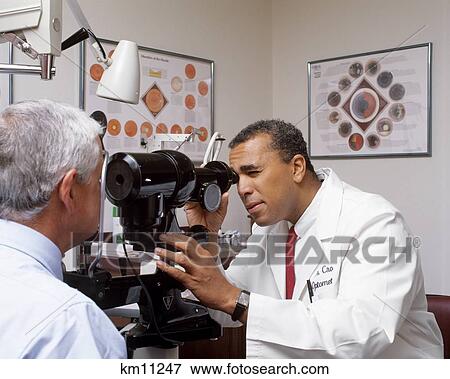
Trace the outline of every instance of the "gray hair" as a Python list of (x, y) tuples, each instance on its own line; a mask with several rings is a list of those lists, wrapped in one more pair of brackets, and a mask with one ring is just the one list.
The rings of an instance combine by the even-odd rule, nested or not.
[(48, 205), (51, 195), (64, 175), (71, 169), (76, 169), (78, 175), (77, 180), (81, 183), (87, 183), (99, 162), (100, 148), (96, 141), (99, 131), (99, 124), (82, 111), (71, 106), (60, 104), (47, 100), (22, 102), (5, 108), (0, 115), (0, 219), (5, 219), (13, 221), (24, 221), (31, 220)]

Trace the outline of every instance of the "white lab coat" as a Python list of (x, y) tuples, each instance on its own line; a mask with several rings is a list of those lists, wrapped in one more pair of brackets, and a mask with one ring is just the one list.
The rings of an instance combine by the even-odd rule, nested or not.
[[(382, 244), (380, 239), (374, 239), (368, 251), (370, 255), (386, 259), (384, 263), (376, 263), (371, 261), (360, 246), (371, 237), (394, 237), (396, 246), (406, 246), (406, 237), (410, 236), (401, 214), (388, 202), (380, 196), (363, 192), (343, 182), (329, 169), (323, 169), (321, 173), (327, 176), (320, 202), (318, 216), (313, 226), (296, 245), (296, 262), (302, 258), (301, 263), (295, 265), (296, 279), (293, 300), (285, 300), (285, 286), (284, 243), (273, 246), (271, 240), (276, 233), (283, 234), (285, 242), (289, 226), (287, 222), (281, 222), (269, 227), (254, 226), (248, 248), (240, 253), (226, 272), (228, 279), (236, 285), (251, 292), (246, 329), (247, 358), (439, 358), (443, 356), (443, 344), (441, 334), (433, 314), (428, 312), (419, 257), (415, 248), (411, 248), (409, 253), (390, 254), (395, 263), (389, 263), (389, 240)], [(212, 312), (213, 316), (226, 325), (230, 320), (228, 315)], [(311, 303), (307, 284), (308, 278), (314, 288)], [(317, 241), (316, 249), (305, 249), (306, 244), (310, 245)], [(358, 240), (360, 247), (350, 242), (348, 236)], [(324, 254), (317, 254), (321, 247)], [(336, 250), (344, 252), (337, 255)], [(408, 255), (410, 262), (405, 262)], [(279, 262), (274, 259), (277, 254)]]

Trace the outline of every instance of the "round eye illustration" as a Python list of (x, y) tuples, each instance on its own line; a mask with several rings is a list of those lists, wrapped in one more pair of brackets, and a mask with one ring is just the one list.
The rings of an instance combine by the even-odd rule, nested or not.
[(374, 149), (376, 149), (380, 144), (380, 139), (377, 135), (373, 134), (372, 134), (367, 137), (367, 140), (369, 148)]
[(367, 62), (366, 66), (366, 70), (365, 70), (367, 74), (372, 76), (377, 74), (379, 70), (379, 65), (377, 61), (372, 60), (368, 62)]
[(392, 133), (393, 129), (393, 125), (392, 121), (388, 118), (382, 118), (377, 122), (376, 129), (378, 134), (383, 137), (389, 136)]
[(336, 111), (332, 111), (334, 112), (331, 112), (329, 116), (329, 120), (332, 124), (336, 124), (340, 119), (340, 113)]
[(403, 104), (399, 103), (395, 103), (390, 107), (389, 112), (390, 117), (395, 121), (398, 122), (404, 119), (406, 112), (406, 110)]
[(389, 96), (390, 96), (392, 100), (397, 101), (401, 100), (404, 96), (406, 92), (405, 87), (401, 84), (397, 83), (393, 85), (392, 86), (389, 90)]
[(348, 90), (351, 86), (351, 81), (348, 77), (344, 77), (339, 81), (338, 86), (339, 90), (344, 91)]
[(360, 151), (364, 144), (364, 140), (361, 134), (355, 133), (349, 137), (349, 142), (348, 140), (349, 146), (353, 151)]
[(356, 78), (360, 77), (363, 74), (364, 70), (362, 63), (356, 62), (352, 64), (351, 64), (348, 72), (351, 77)]
[(383, 71), (378, 75), (377, 80), (378, 85), (382, 88), (386, 88), (390, 86), (392, 83), (393, 79), (393, 75), (392, 73), (387, 71)]
[(348, 122), (345, 122), (341, 123), (338, 129), (338, 133), (343, 137), (348, 137), (351, 133), (352, 129), (352, 125)]
[(328, 96), (327, 101), (330, 106), (334, 107), (338, 106), (341, 100), (341, 97), (339, 93), (337, 92), (331, 92)]
[(361, 122), (368, 122), (372, 120), (378, 113), (379, 109), (379, 98), (375, 91), (369, 88), (361, 88), (355, 92), (351, 99), (350, 104), (350, 112), (352, 116), (356, 121)]

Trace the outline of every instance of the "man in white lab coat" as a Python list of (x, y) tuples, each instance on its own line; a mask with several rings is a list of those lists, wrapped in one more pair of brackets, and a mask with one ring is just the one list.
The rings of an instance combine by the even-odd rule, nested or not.
[[(438, 358), (443, 356), (442, 337), (433, 314), (428, 313), (419, 256), (412, 237), (400, 212), (380, 196), (363, 192), (343, 182), (329, 169), (313, 170), (301, 132), (292, 125), (278, 120), (256, 122), (243, 130), (230, 142), (230, 164), (239, 176), (238, 193), (255, 223), (246, 250), (241, 252), (225, 273), (215, 265), (214, 250), (211, 245), (202, 247), (183, 236), (167, 235), (162, 238), (179, 248), (184, 254), (160, 250), (158, 254), (183, 266), (185, 272), (158, 261), (159, 267), (183, 283), (204, 304), (220, 312), (211, 312), (224, 323), (231, 317), (246, 325), (247, 357), (264, 358)], [(190, 225), (201, 224), (216, 234), (226, 214), (227, 198), (225, 194), (220, 210), (210, 215), (194, 204), (189, 204), (186, 209)]]

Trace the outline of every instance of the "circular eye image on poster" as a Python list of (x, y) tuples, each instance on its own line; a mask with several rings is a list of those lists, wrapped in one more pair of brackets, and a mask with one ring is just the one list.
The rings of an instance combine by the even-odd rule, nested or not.
[(194, 96), (189, 94), (185, 98), (185, 104), (186, 108), (190, 110), (194, 109), (196, 105), (196, 101)]
[(350, 122), (343, 122), (339, 125), (338, 132), (341, 137), (347, 137), (351, 134), (352, 130), (352, 126)]
[(153, 134), (153, 127), (151, 123), (146, 121), (142, 123), (140, 128), (141, 134), (141, 136), (144, 136), (148, 138)]
[(356, 62), (352, 64), (351, 64), (348, 71), (350, 76), (354, 78), (358, 78), (359, 77), (363, 74), (364, 70), (362, 63)]
[(173, 124), (170, 130), (171, 135), (172, 134), (182, 134), (183, 131), (182, 130), (181, 126), (177, 124)]
[(406, 112), (406, 110), (403, 104), (399, 103), (394, 103), (396, 104), (392, 104), (389, 110), (389, 114), (392, 119), (397, 122), (401, 121), (404, 119)]
[(366, 65), (366, 69), (365, 70), (368, 75), (373, 76), (377, 74), (379, 70), (379, 65), (377, 61), (373, 60), (369, 61), (368, 61)]
[(382, 118), (377, 122), (376, 129), (378, 134), (383, 137), (389, 136), (392, 132), (393, 128), (393, 124), (391, 120), (388, 118)]
[(387, 71), (383, 71), (378, 75), (377, 80), (378, 85), (382, 88), (386, 88), (390, 86), (392, 83), (393, 79), (393, 75), (392, 73)]
[(367, 137), (367, 141), (369, 148), (374, 149), (378, 148), (380, 144), (380, 139), (377, 135), (373, 134), (372, 134)]
[(109, 119), (107, 126), (107, 130), (110, 135), (115, 136), (119, 135), (121, 130), (121, 123), (116, 119), (111, 119), (110, 121)]
[(351, 84), (351, 80), (347, 77), (344, 77), (339, 80), (338, 85), (339, 90), (344, 91), (348, 90), (350, 88)]
[(185, 74), (188, 79), (194, 79), (196, 75), (196, 69), (194, 65), (192, 64), (187, 64), (185, 67)]
[(146, 93), (144, 101), (148, 108), (152, 113), (157, 114), (161, 111), (165, 104), (165, 100), (163, 95), (159, 89), (160, 88), (152, 88), (151, 90)]
[(329, 118), (330, 123), (335, 124), (340, 120), (340, 113), (338, 111), (334, 111), (330, 113)]
[(350, 149), (354, 151), (358, 151), (361, 150), (364, 144), (364, 140), (362, 135), (357, 133), (353, 133), (349, 138), (348, 142)]
[(401, 100), (404, 96), (406, 92), (405, 87), (401, 84), (397, 83), (393, 85), (392, 86), (389, 91), (389, 96), (390, 96), (392, 100), (397, 101)]
[(183, 88), (183, 83), (182, 79), (178, 76), (176, 76), (171, 79), (171, 85), (172, 89), (176, 92), (180, 92)]
[(361, 88), (353, 94), (350, 103), (350, 112), (352, 116), (356, 121), (361, 122), (368, 122), (372, 120), (378, 113), (379, 109), (379, 98), (376, 92), (369, 88)]
[(90, 74), (91, 78), (95, 81), (100, 81), (104, 71), (104, 68), (99, 64), (92, 64), (90, 68)]
[(156, 133), (159, 134), (167, 134), (168, 132), (168, 127), (163, 123), (159, 123), (156, 128)]
[(137, 126), (136, 122), (132, 120), (128, 120), (125, 124), (124, 127), (125, 133), (128, 137), (132, 137), (136, 136), (137, 132)]
[(207, 140), (208, 136), (208, 131), (205, 127), (201, 127), (200, 129), (200, 133), (201, 133), (198, 137), (201, 142), (205, 142)]
[(338, 106), (341, 100), (341, 97), (339, 93), (334, 91), (335, 92), (331, 92), (328, 96), (327, 101), (330, 106), (334, 107)]
[(200, 81), (198, 85), (198, 92), (199, 92), (201, 96), (206, 96), (208, 94), (209, 88), (208, 84), (204, 81)]

